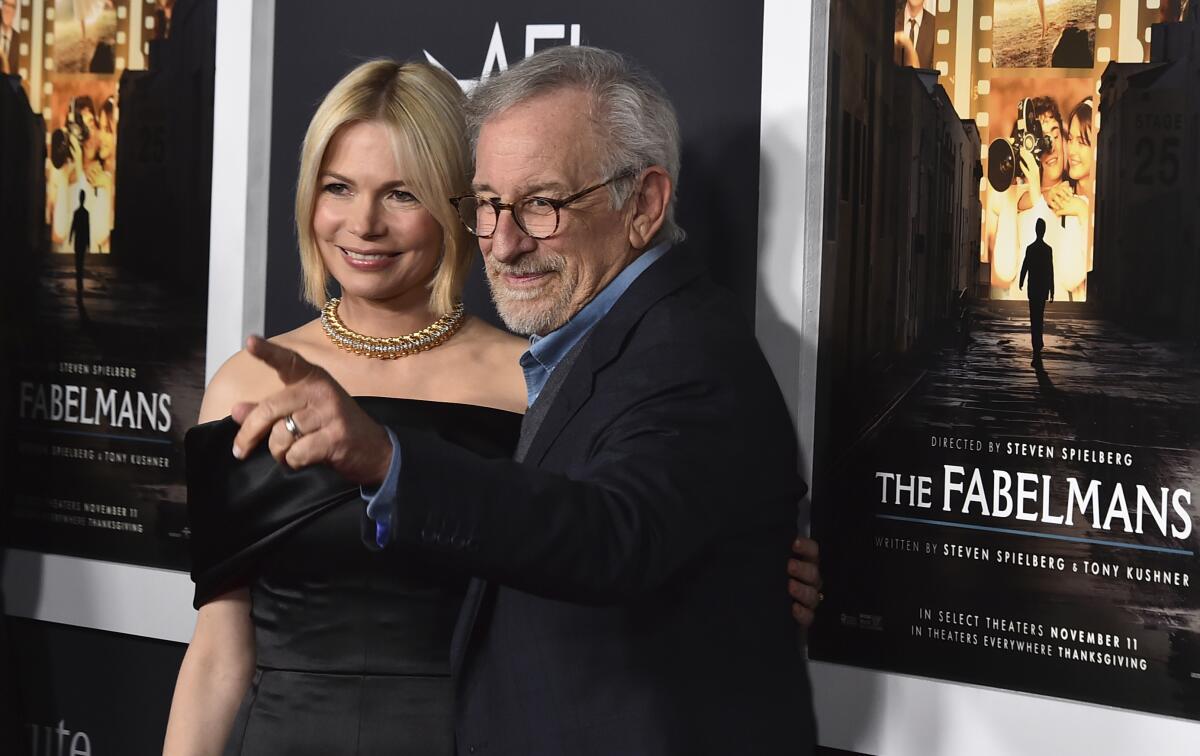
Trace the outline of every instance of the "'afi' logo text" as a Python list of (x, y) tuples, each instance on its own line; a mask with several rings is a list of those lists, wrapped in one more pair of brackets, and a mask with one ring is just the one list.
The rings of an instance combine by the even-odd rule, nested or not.
[[(499, 21), (494, 26), (482, 69), (478, 79), (481, 80), (498, 71), (505, 71), (508, 67), (508, 56), (505, 49)], [(529, 57), (537, 50), (538, 42), (542, 40), (558, 40), (567, 39), (568, 27), (563, 24), (530, 24), (525, 26), (525, 36), (524, 57)], [(569, 44), (575, 46), (580, 44), (581, 24), (570, 24), (569, 29)], [(477, 82), (477, 79), (464, 79), (458, 78), (458, 82), (465, 92), (469, 92)], [(448, 71), (428, 50), (423, 50), (425, 57), (430, 64)]]

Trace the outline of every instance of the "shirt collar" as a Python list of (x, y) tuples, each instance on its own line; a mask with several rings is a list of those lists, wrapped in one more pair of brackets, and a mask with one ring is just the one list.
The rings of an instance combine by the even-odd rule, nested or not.
[(923, 10), (919, 13), (915, 15), (911, 15), (910, 8), (906, 2), (904, 8), (905, 19), (904, 23), (905, 27), (905, 31), (908, 31), (909, 20), (915, 20), (917, 23), (917, 27), (920, 27), (923, 16)]
[(562, 326), (544, 336), (532, 335), (530, 339), (530, 350), (526, 353), (548, 370), (552, 370), (563, 358), (611, 309), (616, 302), (636, 279), (668, 250), (670, 243), (661, 243), (644, 252), (623, 269), (614, 279), (572, 318)]

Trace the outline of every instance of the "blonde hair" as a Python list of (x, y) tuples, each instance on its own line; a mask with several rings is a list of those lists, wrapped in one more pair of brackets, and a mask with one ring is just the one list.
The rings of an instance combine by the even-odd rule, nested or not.
[(469, 268), (474, 241), (460, 221), (448, 198), (469, 191), (469, 165), (463, 111), (464, 97), (458, 83), (445, 72), (423, 63), (401, 63), (383, 58), (361, 64), (346, 75), (327, 94), (313, 116), (303, 141), (295, 202), (295, 213), (305, 300), (320, 309), (327, 302), (329, 273), (323, 263), (312, 225), (322, 163), (329, 142), (340, 128), (351, 123), (368, 121), (383, 124), (391, 133), (395, 158), (402, 167), (407, 188), (442, 227), (444, 252), (430, 287), (430, 309), (439, 316), (448, 313), (458, 300)]

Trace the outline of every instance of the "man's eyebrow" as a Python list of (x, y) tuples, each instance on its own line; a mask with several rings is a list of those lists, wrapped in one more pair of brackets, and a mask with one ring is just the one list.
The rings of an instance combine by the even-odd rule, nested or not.
[[(557, 181), (550, 180), (534, 182), (517, 186), (515, 193), (517, 197), (525, 197), (533, 195), (542, 195), (548, 192), (566, 194), (569, 190), (569, 186)], [(484, 193), (499, 194), (487, 182), (477, 182), (472, 184), (472, 189), (477, 193)]]

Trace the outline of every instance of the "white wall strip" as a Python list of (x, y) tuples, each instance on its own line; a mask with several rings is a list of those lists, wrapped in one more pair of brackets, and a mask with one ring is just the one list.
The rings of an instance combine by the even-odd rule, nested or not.
[(245, 335), (263, 331), (266, 263), (274, 25), (275, 0), (219, 0), (217, 22), (215, 98), (206, 375), (205, 385), (224, 361), (241, 348)]
[(195, 621), (195, 612), (191, 606), (193, 586), (187, 573), (96, 560), (11, 549), (4, 554), (4, 596), (8, 615), (185, 643), (190, 640)]

